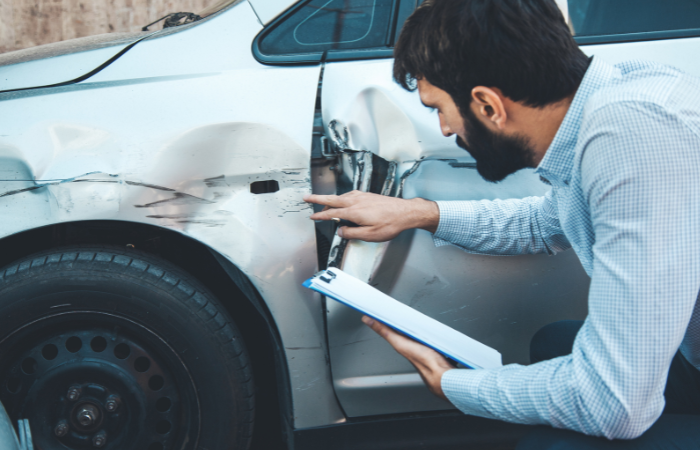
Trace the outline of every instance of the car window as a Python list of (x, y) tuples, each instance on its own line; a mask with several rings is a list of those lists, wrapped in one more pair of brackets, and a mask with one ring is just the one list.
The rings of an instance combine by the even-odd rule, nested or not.
[(324, 52), (325, 51), (385, 47), (388, 42), (390, 24), (393, 10), (393, 2), (384, 0), (311, 0), (297, 10), (290, 16), (280, 23), (259, 41), (260, 52), (269, 55)]
[(568, 0), (568, 11), (571, 27), (575, 36), (589, 36), (612, 35), (692, 29), (700, 29), (700, 0)]

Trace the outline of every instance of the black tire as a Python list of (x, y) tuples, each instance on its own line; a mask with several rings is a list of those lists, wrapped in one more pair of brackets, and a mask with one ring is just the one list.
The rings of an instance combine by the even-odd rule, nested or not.
[(209, 290), (183, 271), (158, 257), (134, 250), (103, 247), (65, 249), (37, 254), (6, 267), (0, 280), (0, 399), (14, 421), (20, 418), (29, 418), (36, 448), (44, 450), (83, 448), (160, 450), (164, 449), (195, 450), (248, 449), (252, 435), (254, 408), (253, 379), (248, 356), (239, 332), (226, 311)]

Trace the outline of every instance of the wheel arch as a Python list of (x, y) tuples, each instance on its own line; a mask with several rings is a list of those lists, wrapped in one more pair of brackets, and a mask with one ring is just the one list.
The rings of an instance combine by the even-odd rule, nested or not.
[(262, 297), (245, 273), (221, 254), (205, 244), (190, 237), (165, 228), (136, 222), (105, 220), (95, 220), (58, 223), (22, 231), (0, 239), (0, 268), (36, 252), (71, 246), (109, 245), (117, 247), (132, 247), (167, 260), (195, 277), (214, 293), (234, 319), (244, 338), (252, 361), (256, 385), (256, 425), (254, 433), (254, 442), (260, 440), (267, 442), (291, 437), (293, 412), (289, 372), (280, 334), (272, 315)]

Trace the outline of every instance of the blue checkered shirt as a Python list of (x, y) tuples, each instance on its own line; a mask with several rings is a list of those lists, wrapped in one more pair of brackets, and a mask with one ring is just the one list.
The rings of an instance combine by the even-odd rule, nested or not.
[(527, 366), (512, 364), (493, 370), (450, 370), (442, 377), (442, 388), (450, 401), (467, 414), (526, 424), (547, 424), (592, 435), (626, 439), (637, 437), (653, 424), (665, 408), (664, 390), (671, 360), (678, 349), (695, 367), (700, 368), (700, 304), (697, 300), (700, 289), (700, 80), (665, 65), (635, 61), (612, 66), (594, 58), (554, 139), (536, 171), (552, 189), (543, 197), (491, 201), (439, 202), (440, 222), (435, 235), (436, 246), (450, 243), (477, 254), (503, 255), (546, 253), (553, 255), (572, 247), (591, 279), (588, 303), (589, 314), (577, 336), (571, 354)]

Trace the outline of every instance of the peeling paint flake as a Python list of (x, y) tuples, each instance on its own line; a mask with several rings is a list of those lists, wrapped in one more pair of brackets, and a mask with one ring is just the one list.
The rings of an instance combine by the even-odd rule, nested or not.
[(90, 179), (81, 179), (84, 177), (99, 174), (114, 176), (116, 175), (106, 174), (97, 171), (95, 172), (91, 172), (68, 178), (37, 180), (0, 180), (0, 181), (11, 182), (32, 182), (36, 185), (23, 188), (10, 190), (0, 194), (0, 197), (5, 197), (39, 189), (43, 187), (58, 185), (63, 183), (80, 182), (115, 182), (117, 181), (97, 179), (94, 180)]
[(201, 217), (201, 214), (196, 213), (186, 214), (188, 213), (185, 213), (181, 214), (175, 214), (153, 215), (147, 215), (146, 218), (165, 219), (185, 219), (197, 217)]
[(211, 188), (214, 187), (223, 187), (228, 186), (230, 185), (226, 182), (226, 178), (224, 175), (220, 175), (215, 177), (207, 178), (203, 180), (207, 187)]
[(212, 220), (178, 220), (180, 221), (176, 221), (176, 223), (181, 224), (197, 224), (204, 225), (208, 227), (220, 227), (225, 225), (225, 223), (220, 222)]
[(45, 187), (45, 185), (41, 185), (37, 186), (34, 186), (26, 188), (19, 189), (5, 192), (5, 193), (0, 194), (0, 197), (10, 196), (24, 192), (32, 191), (38, 189)]
[(133, 205), (137, 208), (154, 207), (176, 205), (201, 204), (213, 204), (217, 202), (179, 192), (175, 192), (173, 197), (168, 199), (161, 200), (143, 205)]
[(146, 183), (142, 183), (133, 181), (125, 180), (126, 185), (146, 187), (153, 189), (171, 192), (175, 192), (175, 189), (173, 189), (156, 185)]

